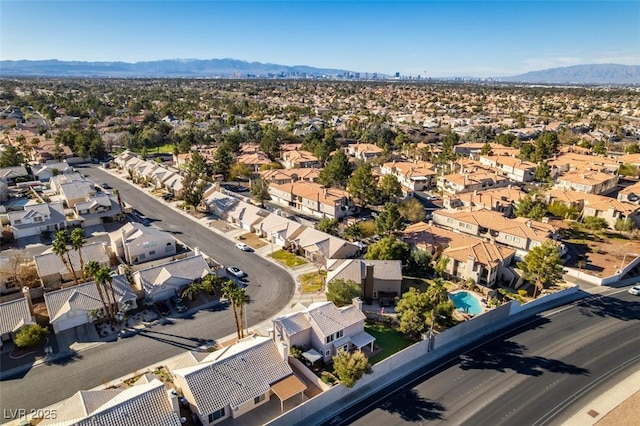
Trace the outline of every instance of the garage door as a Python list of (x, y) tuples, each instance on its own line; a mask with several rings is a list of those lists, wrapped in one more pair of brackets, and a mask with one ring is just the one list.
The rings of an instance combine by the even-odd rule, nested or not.
[(68, 313), (65, 317), (60, 318), (53, 323), (54, 332), (58, 333), (58, 332), (76, 327), (82, 325), (89, 323), (89, 317), (87, 312), (81, 311), (73, 311)]

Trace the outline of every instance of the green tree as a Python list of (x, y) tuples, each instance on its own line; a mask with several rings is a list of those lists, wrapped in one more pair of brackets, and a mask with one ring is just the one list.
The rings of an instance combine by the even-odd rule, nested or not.
[(439, 165), (444, 165), (451, 161), (455, 158), (455, 151), (454, 146), (459, 142), (459, 137), (457, 133), (451, 132), (446, 135), (442, 142), (441, 151), (438, 155), (436, 162)]
[(183, 298), (187, 298), (192, 301), (196, 298), (199, 293), (203, 290), (202, 286), (200, 282), (196, 282), (194, 281), (187, 285), (181, 292), (181, 297)]
[(184, 174), (182, 183), (183, 187), (181, 199), (188, 205), (192, 206), (197, 209), (203, 199), (206, 182), (203, 178), (206, 177), (206, 163), (204, 157), (196, 151), (192, 152), (191, 159), (187, 165), (186, 170)]
[(63, 148), (61, 143), (57, 140), (54, 145), (53, 153), (52, 153), (54, 158), (59, 162), (63, 161), (66, 157), (66, 155)]
[(592, 149), (593, 153), (599, 155), (606, 155), (607, 153), (607, 144), (602, 140), (598, 140), (594, 145)]
[(357, 297), (362, 297), (362, 290), (359, 284), (352, 280), (334, 279), (327, 284), (327, 290), (326, 294), (327, 300), (333, 302), (336, 306), (340, 307), (352, 304), (352, 300)]
[(375, 179), (372, 172), (372, 166), (368, 163), (363, 163), (357, 168), (348, 182), (347, 190), (354, 200), (360, 205), (364, 207), (375, 202), (378, 196), (378, 192)]
[(523, 272), (524, 279), (530, 282), (534, 285), (534, 299), (539, 291), (561, 281), (564, 273), (564, 271), (561, 265), (562, 261), (559, 248), (553, 240), (547, 240), (542, 245), (535, 247), (524, 257), (524, 261), (518, 263), (518, 266)]
[(408, 291), (404, 293), (398, 302), (395, 308), (400, 323), (399, 330), (403, 333), (411, 336), (417, 338), (427, 330), (430, 323), (430, 313), (433, 308), (426, 293), (419, 290), (411, 286)]
[(103, 288), (107, 304), (110, 308), (107, 313), (110, 323), (114, 323), (118, 309), (118, 303), (116, 299), (116, 293), (113, 284), (113, 278), (109, 267), (106, 266), (99, 269), (94, 276), (95, 284)]
[(69, 246), (71, 243), (71, 238), (69, 233), (65, 230), (60, 230), (56, 232), (54, 239), (52, 243), (52, 252), (59, 256), (68, 271), (72, 276), (76, 285), (78, 284), (78, 278), (74, 269), (70, 256), (70, 251)]
[(588, 216), (583, 219), (583, 223), (585, 227), (591, 230), (598, 231), (608, 228), (608, 224), (606, 220), (602, 217)]
[(232, 180), (239, 180), (239, 178), (249, 178), (252, 176), (252, 172), (249, 166), (243, 163), (236, 163), (231, 166), (229, 173), (229, 178)]
[(329, 187), (338, 187), (345, 188), (352, 171), (352, 166), (347, 157), (344, 151), (340, 150), (331, 156), (325, 167), (320, 171), (318, 181), (323, 185)]
[(514, 213), (518, 217), (524, 217), (532, 219), (539, 220), (546, 215), (547, 211), (547, 206), (543, 201), (538, 199), (531, 196), (531, 194), (527, 194), (524, 198), (520, 200)]
[(410, 252), (409, 245), (393, 236), (388, 236), (381, 239), (377, 242), (370, 245), (365, 256), (366, 259), (373, 260), (402, 260), (404, 264), (408, 259)]
[(623, 163), (620, 167), (618, 171), (619, 174), (629, 177), (638, 177), (638, 167), (632, 164), (628, 163)]
[(617, 219), (614, 227), (616, 231), (625, 232), (629, 232), (636, 228), (636, 225), (634, 221), (629, 218), (624, 218), (626, 219)]
[(440, 255), (434, 267), (434, 269), (438, 277), (443, 277), (445, 272), (446, 272), (449, 261), (450, 263), (450, 258), (444, 255)]
[(264, 202), (272, 199), (269, 193), (269, 184), (261, 177), (259, 177), (251, 182), (251, 195), (253, 200), (260, 203), (261, 206), (264, 207)]
[(272, 161), (276, 161), (280, 156), (281, 146), (284, 141), (283, 132), (273, 126), (269, 126), (264, 130), (262, 139), (260, 143), (260, 150), (267, 154)]
[(318, 230), (325, 233), (336, 236), (338, 234), (339, 222), (336, 218), (324, 218), (319, 221), (318, 226)]
[(437, 306), (448, 301), (449, 300), (448, 295), (447, 289), (445, 288), (443, 279), (438, 277), (433, 280), (431, 284), (426, 290), (426, 295), (430, 302), (431, 306)]
[(411, 271), (419, 276), (425, 276), (428, 271), (429, 271), (432, 257), (429, 253), (424, 250), (415, 249), (411, 251), (409, 259), (409, 267)]
[(234, 161), (233, 152), (227, 144), (222, 144), (216, 151), (214, 155), (213, 165), (214, 173), (221, 175), (225, 181), (229, 178), (231, 168)]
[(546, 161), (541, 161), (536, 168), (534, 172), (534, 177), (537, 181), (541, 182), (545, 182), (549, 180), (551, 172), (551, 168), (550, 167)]
[(398, 197), (402, 195), (402, 189), (401, 185), (395, 176), (390, 174), (386, 174), (388, 175), (383, 176), (381, 180), (379, 185), (381, 198), (385, 201), (395, 201)]
[(15, 337), (14, 342), (18, 347), (23, 348), (33, 346), (37, 344), (42, 341), (48, 333), (48, 329), (37, 324), (29, 324), (20, 328), (17, 332)]
[(348, 352), (340, 349), (337, 354), (332, 358), (333, 362), (333, 368), (341, 383), (348, 388), (352, 388), (358, 380), (366, 374), (368, 374), (372, 371), (367, 358), (361, 351)]
[(15, 146), (9, 145), (4, 150), (0, 156), (0, 167), (11, 167), (18, 166), (24, 163), (24, 157), (21, 151)]
[(548, 213), (553, 216), (565, 219), (574, 219), (578, 217), (579, 211), (574, 207), (570, 207), (558, 201), (554, 201), (548, 205), (547, 208)]
[(490, 156), (494, 155), (493, 154), (492, 148), (489, 142), (486, 142), (481, 149), (480, 154), (481, 155)]
[(376, 219), (376, 230), (378, 234), (391, 234), (403, 228), (403, 218), (401, 215), (397, 204), (391, 203), (386, 203)]
[(426, 213), (423, 205), (415, 198), (411, 198), (399, 204), (399, 211), (402, 216), (409, 222), (414, 223), (424, 221), (426, 217)]
[(75, 250), (78, 255), (80, 263), (81, 273), (83, 279), (85, 278), (84, 261), (82, 254), (82, 248), (86, 242), (84, 234), (84, 230), (81, 228), (75, 228), (72, 232), (70, 238), (70, 244), (72, 249)]
[(345, 228), (343, 236), (348, 240), (350, 241), (354, 241), (358, 240), (362, 238), (362, 231), (361, 227), (359, 223), (353, 223)]

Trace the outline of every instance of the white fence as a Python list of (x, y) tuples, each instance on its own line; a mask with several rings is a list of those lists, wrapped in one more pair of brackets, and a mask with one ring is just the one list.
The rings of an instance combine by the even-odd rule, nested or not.
[(349, 389), (342, 385), (336, 385), (266, 424), (272, 426), (299, 424), (320, 424), (329, 420), (337, 413), (367, 398), (385, 386), (403, 377), (407, 376), (428, 364), (463, 346), (491, 335), (514, 324), (523, 319), (571, 300), (577, 300), (585, 295), (575, 286), (522, 305), (515, 301), (510, 302), (451, 328), (435, 336), (434, 351), (428, 352), (428, 340), (421, 341), (387, 358), (374, 366), (372, 374), (366, 375), (357, 382), (353, 388)]
[(638, 256), (627, 264), (624, 268), (613, 275), (606, 277), (598, 277), (590, 274), (578, 269), (572, 268), (565, 268), (565, 274), (572, 277), (592, 284), (601, 286), (610, 284), (621, 280), (623, 276), (638, 265), (640, 264), (640, 256)]

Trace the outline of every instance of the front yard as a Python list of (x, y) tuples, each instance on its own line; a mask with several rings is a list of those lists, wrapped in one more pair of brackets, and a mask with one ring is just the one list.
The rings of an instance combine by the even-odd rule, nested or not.
[(376, 339), (375, 345), (381, 347), (382, 351), (373, 356), (369, 360), (370, 364), (375, 364), (392, 355), (413, 344), (414, 341), (395, 329), (385, 325), (376, 323), (365, 323), (365, 331)]
[(267, 245), (267, 242), (266, 242), (258, 237), (258, 235), (249, 232), (238, 237), (239, 240), (254, 249), (259, 249)]
[(285, 250), (280, 249), (269, 256), (288, 267), (294, 267), (306, 264), (308, 262), (302, 258)]
[(321, 271), (319, 272), (314, 272), (305, 274), (300, 276), (301, 288), (302, 293), (316, 293), (323, 290), (326, 277), (327, 274), (326, 271)]

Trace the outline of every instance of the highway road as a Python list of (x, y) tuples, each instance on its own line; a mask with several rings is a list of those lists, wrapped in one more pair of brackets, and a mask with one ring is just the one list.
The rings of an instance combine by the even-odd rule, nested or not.
[[(40, 365), (19, 376), (0, 382), (0, 408), (12, 409), (23, 408), (28, 410), (45, 407), (73, 395), (78, 390), (92, 388), (101, 384), (199, 346), (203, 341), (220, 338), (235, 333), (235, 326), (231, 312), (227, 309), (217, 310), (202, 310), (190, 318), (176, 319), (167, 324), (150, 327), (141, 334), (115, 342), (108, 343), (80, 352), (77, 357), (56, 365)], [(247, 309), (249, 326), (271, 318), (289, 303), (294, 293), (294, 282), (288, 272), (258, 256), (236, 249), (233, 242), (227, 240), (179, 213), (165, 206), (160, 201), (145, 194), (96, 167), (79, 169), (82, 173), (87, 175), (98, 184), (106, 182), (119, 190), (124, 200), (153, 220), (158, 227), (173, 232), (177, 238), (191, 247), (197, 247), (224, 265), (237, 265), (248, 274), (248, 294), (253, 298)]]
[(418, 423), (461, 425), (560, 425), (591, 399), (607, 389), (619, 379), (640, 368), (640, 298), (628, 294), (625, 289), (609, 290), (610, 296), (594, 297), (551, 311), (527, 321), (517, 330), (456, 357), (439, 369), (429, 372), (424, 370), (425, 376), (414, 375), (411, 382), (398, 383), (346, 412), (336, 415), (332, 424), (377, 425), (385, 426)]

